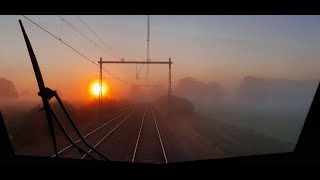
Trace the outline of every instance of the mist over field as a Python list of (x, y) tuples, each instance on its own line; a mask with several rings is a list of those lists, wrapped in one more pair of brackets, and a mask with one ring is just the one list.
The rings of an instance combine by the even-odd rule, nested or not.
[(226, 91), (219, 82), (213, 82), (205, 83), (191, 77), (180, 80), (174, 92), (179, 95), (190, 100), (195, 105), (197, 112), (204, 114), (210, 118), (217, 119), (230, 124), (251, 129), (255, 131), (277, 139), (295, 144), (300, 133), (317, 87), (319, 81), (315, 80), (308, 80), (304, 81), (300, 80), (274, 79), (270, 79), (261, 77), (249, 76), (245, 76), (236, 88)]
[[(25, 15), (12, 15), (0, 17), (0, 36), (2, 40), (0, 58), (0, 111), (3, 118), (16, 155), (24, 155), (82, 159), (96, 159), (95, 149), (112, 161), (121, 161), (149, 163), (165, 163), (290, 152), (294, 150), (305, 121), (319, 82), (320, 30), (320, 16), (186, 16), (174, 15), (166, 16), (148, 15), (126, 16)], [(26, 35), (30, 41), (46, 87), (57, 92), (67, 111), (61, 107), (54, 96), (49, 101), (53, 123), (53, 127), (58, 152), (54, 152), (54, 142), (43, 106), (35, 73), (33, 58), (29, 47), (26, 47)], [(82, 136), (95, 148), (86, 146)]]
[[(223, 86), (223, 82), (203, 82), (192, 77), (181, 78), (173, 87), (173, 104), (172, 108), (173, 118), (165, 122), (173, 134), (177, 133), (176, 138), (186, 138), (190, 141), (185, 146), (195, 147), (196, 151), (206, 153), (195, 158), (212, 158), (280, 152), (285, 152), (293, 150), (299, 136), (318, 84), (318, 80), (302, 80), (273, 79), (251, 76), (245, 76), (234, 89), (227, 89)], [(46, 154), (43, 145), (50, 146), (50, 138), (44, 114), (40, 111), (42, 104), (40, 97), (34, 92), (16, 89), (14, 83), (9, 80), (2, 78), (2, 90), (0, 96), (0, 109), (3, 115), (11, 137), (14, 141), (15, 146), (19, 153), (34, 154)], [(162, 115), (166, 118), (167, 106), (167, 86), (159, 86), (147, 88), (142, 86), (131, 86), (121, 98), (106, 98), (103, 106), (105, 110), (105, 116), (111, 118), (113, 114), (128, 105), (139, 104), (151, 101)], [(69, 101), (64, 99), (64, 103), (72, 116), (84, 133), (102, 123), (97, 121), (98, 106), (96, 101), (81, 103), (76, 103), (77, 101)], [(56, 102), (50, 102), (60, 115)], [(32, 148), (36, 146), (44, 151), (36, 151)], [(214, 149), (218, 144), (221, 150)], [(58, 138), (63, 139), (60, 131)], [(224, 153), (215, 154), (220, 151)], [(202, 147), (201, 143), (207, 146)]]

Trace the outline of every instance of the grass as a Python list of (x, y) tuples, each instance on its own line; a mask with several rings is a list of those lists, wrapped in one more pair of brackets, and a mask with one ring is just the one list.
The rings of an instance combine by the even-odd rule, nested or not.
[(245, 107), (231, 107), (222, 106), (218, 107), (208, 107), (199, 111), (207, 117), (212, 117), (216, 119), (220, 120), (229, 124), (251, 129), (259, 133), (262, 133), (267, 136), (275, 138), (292, 143), (296, 143), (306, 117), (306, 113), (300, 110), (298, 111), (293, 110), (289, 111), (290, 110), (279, 111), (252, 109)]
[[(53, 149), (47, 121), (45, 117), (44, 111), (39, 111), (40, 107), (39, 105), (32, 105), (32, 106), (20, 108), (11, 107), (6, 109), (4, 116), (5, 122), (9, 132), (13, 136), (12, 143), (16, 153), (22, 155), (30, 155), (51, 156), (53, 153)], [(93, 104), (82, 105), (77, 107), (70, 105), (72, 104), (65, 103), (66, 108), (83, 136), (94, 129), (106, 122), (104, 121), (99, 121), (97, 117), (97, 106)], [(102, 107), (105, 113), (103, 116), (106, 121), (111, 119), (122, 110), (123, 110), (126, 104), (122, 102), (113, 102), (111, 107), (110, 103)], [(74, 141), (78, 139), (78, 137), (73, 129), (60, 109), (53, 102), (52, 107), (55, 111), (58, 117)], [(59, 150), (69, 144), (56, 123), (54, 122)]]

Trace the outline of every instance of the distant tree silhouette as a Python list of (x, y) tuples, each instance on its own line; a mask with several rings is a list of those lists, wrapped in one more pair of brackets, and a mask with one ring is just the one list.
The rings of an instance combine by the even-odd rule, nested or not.
[(219, 83), (215, 82), (204, 83), (191, 77), (187, 77), (180, 80), (179, 81), (175, 90), (176, 94), (178, 94), (182, 96), (191, 99), (195, 99), (193, 98), (200, 99), (210, 99), (215, 98), (213, 99), (221, 98), (224, 94), (224, 89)]
[[(173, 114), (187, 115), (187, 116), (193, 114), (195, 110), (194, 106), (191, 101), (188, 100), (188, 99), (176, 96), (172, 96), (172, 100), (171, 109)], [(165, 112), (166, 110), (167, 112), (168, 103), (167, 99), (168, 100), (167, 96), (161, 96), (156, 100), (156, 104), (161, 107), (161, 110)]]
[(0, 97), (3, 98), (16, 98), (18, 97), (18, 93), (15, 86), (13, 82), (8, 80), (4, 78), (0, 78)]

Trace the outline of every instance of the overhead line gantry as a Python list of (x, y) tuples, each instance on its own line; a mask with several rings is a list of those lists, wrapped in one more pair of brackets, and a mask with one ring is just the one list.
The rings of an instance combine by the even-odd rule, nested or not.
[[(172, 62), (170, 57), (169, 60), (170, 61), (124, 61), (124, 59), (121, 59), (121, 61), (102, 61), (102, 58), (99, 59), (101, 60), (97, 62), (100, 64), (100, 73), (99, 82), (100, 92), (102, 92), (102, 70), (102, 64), (148, 64), (146, 65), (153, 64), (167, 64), (169, 68), (168, 85), (168, 114), (170, 114), (170, 110), (172, 98), (171, 81), (171, 66), (173, 62)], [(99, 99), (101, 100), (102, 93), (99, 93)], [(147, 87), (149, 85), (148, 83)]]

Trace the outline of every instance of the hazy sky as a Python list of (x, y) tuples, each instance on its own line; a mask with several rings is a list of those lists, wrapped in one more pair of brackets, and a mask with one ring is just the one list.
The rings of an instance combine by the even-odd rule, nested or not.
[[(151, 60), (167, 61), (170, 56), (173, 62), (173, 83), (182, 78), (189, 75), (205, 82), (216, 81), (227, 87), (231, 86), (247, 75), (252, 75), (275, 78), (300, 79), (311, 79), (320, 77), (320, 35), (320, 16), (150, 16), (150, 54)], [(32, 44), (45, 80), (48, 87), (61, 91), (62, 95), (68, 96), (75, 93), (79, 94), (87, 92), (87, 84), (98, 77), (98, 68), (66, 46), (21, 16), (0, 16), (0, 77), (4, 77), (14, 82), (19, 91), (26, 90), (37, 92), (37, 87), (31, 63), (17, 19), (21, 19)], [(147, 20), (146, 16), (81, 16), (79, 16), (115, 51), (126, 60), (146, 60), (146, 52)], [(28, 17), (42, 26), (96, 62), (101, 57), (105, 60), (118, 60), (96, 47), (64, 22), (61, 32), (61, 19), (57, 16), (44, 16), (38, 15)], [(104, 65), (105, 68), (126, 81), (143, 84), (143, 80), (135, 81), (135, 65)], [(166, 65), (153, 66), (149, 67), (152, 84), (167, 83), (168, 69)], [(101, 46), (107, 51), (113, 53), (96, 38), (76, 16), (62, 16), (84, 34)], [(122, 84), (116, 80), (111, 79), (114, 89), (120, 90), (127, 86)], [(146, 70), (145, 67), (142, 71), (141, 77), (145, 78)]]

